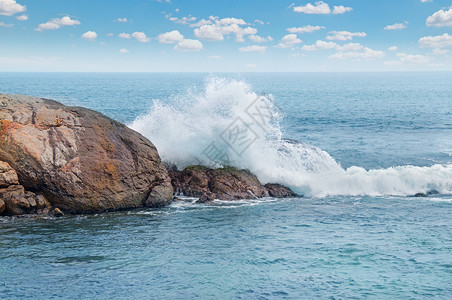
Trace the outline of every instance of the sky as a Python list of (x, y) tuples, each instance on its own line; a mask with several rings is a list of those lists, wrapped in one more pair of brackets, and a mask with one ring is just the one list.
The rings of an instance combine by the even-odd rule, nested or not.
[(0, 0), (0, 72), (291, 72), (396, 71), (452, 71), (452, 0), (327, 0), (323, 1), (281, 0), (99, 0)]

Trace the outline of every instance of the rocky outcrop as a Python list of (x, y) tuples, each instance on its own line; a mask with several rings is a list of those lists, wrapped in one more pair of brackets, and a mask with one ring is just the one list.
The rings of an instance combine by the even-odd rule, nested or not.
[[(94, 111), (78, 107), (67, 107), (55, 101), (25, 96), (7, 95), (0, 94), (0, 160), (8, 163), (17, 173), (17, 179), (10, 171), (2, 171), (0, 178), (0, 187), (4, 190), (1, 198), (5, 204), (5, 212), (13, 214), (27, 212), (27, 204), (21, 196), (26, 190), (42, 196), (49, 201), (51, 205), (65, 213), (81, 213), (123, 209), (145, 206), (150, 207), (157, 207), (165, 205), (171, 201), (173, 192), (167, 171), (163, 165), (156, 149), (152, 143), (141, 135), (122, 124)], [(7, 201), (13, 193), (19, 210), (9, 210)], [(14, 182), (14, 188), (6, 187), (6, 183)]]
[(7, 215), (18, 215), (35, 213), (39, 214), (48, 213), (51, 207), (49, 202), (41, 195), (38, 195), (32, 192), (26, 191), (23, 186), (19, 184), (18, 176), (14, 169), (6, 162), (0, 161), (0, 215), (4, 214)]
[(227, 167), (216, 169), (212, 169), (201, 166), (191, 166), (186, 168), (182, 171), (178, 171), (173, 168), (169, 168), (169, 172), (176, 195), (182, 195), (199, 198), (199, 202), (207, 202), (215, 199), (224, 200), (251, 199), (271, 196), (280, 198), (287, 197), (294, 197), (298, 196), (289, 189), (278, 184), (272, 184), (262, 185), (259, 181), (257, 177), (247, 170), (239, 170), (232, 167)]

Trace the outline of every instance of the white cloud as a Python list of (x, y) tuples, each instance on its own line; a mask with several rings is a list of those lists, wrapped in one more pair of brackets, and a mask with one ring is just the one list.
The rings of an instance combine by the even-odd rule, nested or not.
[(109, 37), (111, 37), (115, 34), (111, 33), (108, 33), (107, 36)]
[(283, 37), (277, 47), (282, 48), (288, 48), (294, 46), (294, 45), (302, 43), (302, 40), (298, 38), (296, 34), (288, 34)]
[(244, 42), (244, 35), (254, 35), (257, 33), (257, 29), (250, 27), (243, 28), (237, 23), (233, 20), (239, 20), (232, 18), (228, 18), (224, 19), (216, 20), (215, 24), (208, 25), (204, 25), (198, 28), (194, 29), (194, 34), (197, 38), (205, 40), (214, 41), (219, 41), (224, 40), (224, 35), (235, 34), (237, 42)]
[(318, 30), (325, 29), (325, 27), (323, 26), (316, 26), (306, 25), (308, 26), (300, 27), (295, 27), (287, 28), (286, 30), (291, 33), (310, 33)]
[(176, 17), (170, 17), (168, 14), (168, 19), (173, 22), (179, 24), (187, 25), (191, 23), (192, 22), (196, 21), (197, 18), (192, 16), (184, 17), (180, 18)]
[(363, 59), (373, 59), (380, 58), (385, 56), (384, 52), (378, 50), (374, 50), (366, 47), (367, 48), (363, 48), (363, 51), (342, 52), (342, 51), (329, 56), (330, 59), (352, 59), (356, 60)]
[(20, 21), (25, 21), (29, 19), (30, 18), (26, 15), (19, 15), (21, 16), (17, 16), (16, 19)]
[(150, 41), (150, 38), (146, 36), (147, 35), (143, 32), (135, 32), (130, 35), (138, 41), (144, 43), (146, 43)]
[(178, 51), (191, 52), (199, 51), (204, 48), (203, 47), (202, 43), (198, 40), (188, 39), (184, 39), (184, 40), (175, 45), (174, 49)]
[(267, 49), (267, 46), (263, 46), (254, 45), (250, 46), (244, 47), (239, 48), (239, 51), (242, 52), (258, 52), (265, 53)]
[(452, 45), (452, 35), (447, 34), (449, 33), (444, 33), (443, 35), (435, 36), (429, 36), (423, 37), (419, 39), (419, 46), (422, 48), (438, 48), (451, 47)]
[(128, 21), (128, 19), (126, 18), (118, 18), (113, 21), (122, 22), (124, 23)]
[(450, 10), (440, 10), (436, 12), (431, 16), (428, 17), (426, 21), (426, 25), (430, 27), (430, 26), (445, 27), (452, 27), (452, 7), (448, 9)]
[(434, 0), (421, 0), (422, 3), (432, 2)]
[(445, 49), (433, 49), (431, 54), (434, 55), (445, 55), (450, 52), (449, 50)]
[(123, 54), (127, 53), (131, 53), (130, 52), (128, 49), (122, 48), (124, 49), (120, 49), (119, 52)]
[(324, 1), (319, 1), (314, 4), (309, 3), (304, 6), (294, 6), (293, 9), (294, 12), (309, 14), (330, 14), (331, 10), (328, 4), (323, 2)]
[(401, 62), (411, 63), (420, 64), (424, 64), (429, 62), (430, 60), (427, 56), (421, 55), (409, 55), (405, 53), (398, 53), (397, 56), (400, 57)]
[(384, 26), (384, 30), (399, 30), (407, 28), (408, 21), (407, 23), (406, 21), (403, 23), (396, 23), (392, 25), (387, 25), (385, 28)]
[(325, 38), (328, 40), (342, 40), (340, 41), (352, 40), (353, 37), (365, 37), (368, 35), (364, 32), (358, 32), (354, 33), (347, 31), (331, 31), (327, 37)]
[(10, 28), (14, 26), (13, 24), (7, 24), (5, 23), (0, 21), (0, 27), (5, 27)]
[(398, 49), (398, 47), (396, 46), (392, 46), (387, 49), (390, 51), (397, 51)]
[(339, 46), (337, 44), (333, 42), (328, 42), (319, 40), (318, 39), (314, 45), (306, 45), (300, 48), (303, 50), (308, 51), (324, 50), (337, 48), (335, 47)]
[(350, 43), (340, 46), (338, 45), (336, 48), (336, 50), (341, 51), (358, 51), (364, 48), (360, 43)]
[(338, 6), (333, 6), (333, 10), (332, 11), (328, 4), (322, 1), (319, 1), (314, 4), (309, 3), (304, 6), (295, 6), (291, 5), (290, 7), (294, 6), (293, 7), (293, 11), (295, 12), (309, 14), (343, 14), (345, 13), (354, 10), (350, 7)]
[(388, 66), (395, 66), (400, 65), (403, 63), (400, 61), (385, 61), (384, 64)]
[(81, 35), (81, 37), (85, 39), (90, 41), (94, 41), (97, 37), (98, 36), (96, 32), (92, 31), (88, 31)]
[(213, 56), (208, 56), (209, 59), (222, 59), (222, 57), (218, 55), (211, 55)]
[(260, 24), (260, 25), (264, 25), (264, 22), (258, 19), (254, 20), (254, 22)]
[(0, 0), (0, 15), (11, 16), (17, 13), (20, 13), (26, 11), (26, 6), (19, 4), (14, 0)]
[(53, 30), (58, 29), (63, 26), (68, 26), (81, 25), (80, 21), (71, 19), (69, 16), (65, 16), (61, 18), (55, 18), (50, 20), (45, 23), (39, 24), (39, 26), (34, 30), (38, 31), (49, 30)]
[(235, 18), (231, 17), (233, 18), (227, 18), (219, 19), (215, 22), (218, 24), (223, 25), (237, 24), (238, 25), (247, 25), (247, 23), (242, 19)]
[(127, 33), (121, 33), (117, 36), (120, 38), (125, 39), (130, 39), (131, 37), (131, 35)]
[(334, 6), (333, 13), (334, 14), (343, 14), (345, 13), (354, 10), (350, 7), (338, 6)]
[(159, 35), (157, 39), (158, 39), (159, 43), (165, 44), (169, 44), (176, 43), (180, 42), (184, 40), (184, 36), (177, 30), (175, 30), (173, 31), (164, 33)]
[(255, 68), (258, 66), (255, 64), (246, 64), (246, 67), (249, 68)]
[(248, 37), (251, 41), (259, 43), (271, 41), (273, 41), (273, 38), (270, 36), (267, 37), (267, 38), (256, 35), (249, 35)]

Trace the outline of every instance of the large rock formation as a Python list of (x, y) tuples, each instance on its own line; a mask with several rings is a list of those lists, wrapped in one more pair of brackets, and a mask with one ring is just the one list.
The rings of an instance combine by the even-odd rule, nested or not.
[(198, 197), (200, 202), (207, 202), (215, 199), (224, 200), (251, 199), (271, 196), (280, 198), (289, 197), (297, 197), (297, 195), (288, 188), (278, 184), (272, 184), (262, 185), (259, 181), (257, 177), (247, 170), (239, 170), (232, 167), (213, 169), (197, 165), (188, 167), (182, 171), (178, 171), (170, 168), (169, 173), (177, 196), (179, 194), (192, 197)]
[[(53, 206), (67, 213), (77, 213), (124, 209), (143, 206), (154, 207), (163, 206), (171, 201), (173, 192), (168, 174), (153, 144), (141, 135), (122, 124), (94, 111), (78, 107), (67, 107), (55, 101), (25, 96), (7, 95), (0, 94), (0, 160), (6, 162), (17, 172), (18, 178), (14, 177), (10, 170), (2, 171), (0, 175), (0, 187), (10, 186), (12, 181), (17, 188), (19, 182), (28, 191), (44, 196)], [(3, 202), (7, 199), (2, 195)], [(22, 201), (23, 207), (28, 206)], [(3, 205), (0, 200), (0, 210)]]

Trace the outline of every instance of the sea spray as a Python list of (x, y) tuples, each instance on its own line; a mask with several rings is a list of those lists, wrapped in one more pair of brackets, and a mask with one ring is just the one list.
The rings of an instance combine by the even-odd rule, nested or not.
[(156, 146), (163, 160), (175, 163), (179, 169), (196, 163), (216, 167), (227, 164), (240, 168), (246, 168), (256, 174), (263, 183), (272, 182), (284, 184), (301, 194), (317, 197), (337, 195), (367, 195), (371, 196), (392, 195), (409, 195), (434, 189), (442, 193), (452, 193), (452, 165), (434, 165), (430, 167), (402, 166), (381, 169), (367, 170), (356, 166), (344, 169), (326, 152), (316, 147), (284, 138), (280, 126), (283, 115), (276, 105), (271, 95), (260, 95), (253, 91), (250, 85), (243, 81), (209, 77), (201, 91), (195, 87), (180, 95), (167, 99), (163, 102), (155, 100), (148, 114), (138, 117), (130, 126), (151, 140)]

